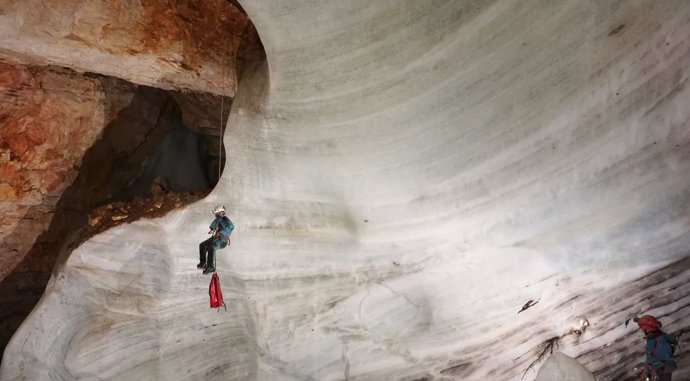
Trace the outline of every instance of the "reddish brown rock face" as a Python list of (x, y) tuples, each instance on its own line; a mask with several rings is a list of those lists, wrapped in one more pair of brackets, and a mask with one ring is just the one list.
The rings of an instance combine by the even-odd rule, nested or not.
[(24, 253), (33, 243), (33, 239), (49, 225), (56, 202), (60, 195), (76, 176), (82, 156), (98, 137), (106, 123), (105, 117), (104, 91), (98, 81), (78, 75), (50, 70), (11, 65), (0, 61), (0, 207), (3, 216), (0, 226), (0, 279), (4, 278), (22, 258), (18, 253)]
[(242, 41), (257, 42), (248, 35), (256, 34), (246, 14), (226, 0), (189, 0), (185, 1), (145, 0), (138, 2), (124, 2), (117, 0), (25, 0), (9, 3), (0, 13), (0, 52), (26, 63), (51, 64), (123, 78), (135, 83), (168, 89), (184, 89), (232, 96), (236, 88), (236, 58), (240, 50), (247, 50)]

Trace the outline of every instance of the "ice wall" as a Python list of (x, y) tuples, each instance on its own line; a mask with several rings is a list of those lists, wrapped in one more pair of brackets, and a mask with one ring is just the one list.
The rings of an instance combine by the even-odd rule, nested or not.
[[(591, 323), (582, 335), (564, 335), (559, 348), (605, 380), (625, 378), (642, 360), (642, 338), (623, 322), (634, 313), (649, 312), (659, 315), (671, 331), (688, 325), (690, 214), (690, 91), (687, 86), (690, 57), (690, 10), (685, 1), (342, 1), (262, 1), (242, 3), (257, 28), (267, 51), (268, 63), (248, 71), (239, 87), (225, 137), (228, 159), (223, 179), (206, 200), (160, 220), (138, 222), (100, 234), (78, 248), (57, 272), (41, 302), (7, 347), (0, 375), (1, 380), (93, 379), (318, 380), (452, 380), (518, 380), (543, 349), (543, 342), (571, 331), (583, 317)], [(211, 205), (225, 203), (237, 227), (232, 247), (219, 254), (218, 269), (229, 307), (228, 313), (208, 310), (208, 278), (195, 270), (197, 243), (205, 238)], [(517, 315), (529, 299), (539, 303)]]
[(536, 377), (535, 381), (596, 381), (596, 380), (591, 373), (574, 359), (557, 351), (547, 359), (541, 367)]

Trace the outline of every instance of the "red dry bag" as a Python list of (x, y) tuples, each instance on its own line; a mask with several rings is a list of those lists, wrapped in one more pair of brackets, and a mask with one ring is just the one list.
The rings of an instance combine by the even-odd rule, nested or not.
[(213, 273), (209, 287), (210, 303), (210, 308), (218, 308), (222, 306), (227, 310), (227, 308), (224, 303), (221, 289), (219, 279), (216, 273)]

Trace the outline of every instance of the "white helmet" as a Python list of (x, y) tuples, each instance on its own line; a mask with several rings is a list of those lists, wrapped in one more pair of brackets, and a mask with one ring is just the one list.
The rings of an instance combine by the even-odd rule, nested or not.
[(220, 206), (216, 206), (210, 211), (214, 214), (218, 214), (225, 215), (226, 211), (226, 210), (225, 206), (222, 206), (218, 205)]

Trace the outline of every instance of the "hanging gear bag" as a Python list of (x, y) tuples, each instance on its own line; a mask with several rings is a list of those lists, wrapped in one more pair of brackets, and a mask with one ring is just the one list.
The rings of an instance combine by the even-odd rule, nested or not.
[(210, 308), (219, 308), (223, 306), (227, 312), (227, 308), (224, 302), (220, 285), (219, 278), (215, 272), (212, 276), (211, 281), (209, 286), (210, 304)]

